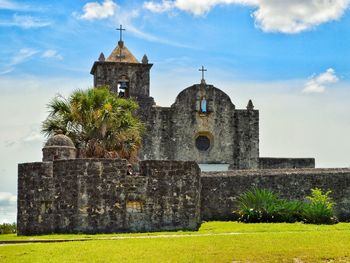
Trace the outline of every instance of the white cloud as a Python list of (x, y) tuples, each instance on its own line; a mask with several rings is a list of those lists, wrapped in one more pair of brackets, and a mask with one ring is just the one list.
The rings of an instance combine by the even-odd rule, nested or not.
[(21, 147), (25, 147), (33, 145), (36, 145), (45, 141), (45, 137), (40, 131), (40, 124), (35, 124), (37, 125), (34, 125), (28, 130), (26, 134), (19, 138), (17, 136), (16, 140), (8, 140), (4, 142), (4, 146), (8, 148), (13, 147), (17, 147), (15, 148)]
[(152, 12), (159, 13), (161, 13), (172, 10), (175, 6), (174, 7), (174, 2), (169, 0), (164, 0), (160, 3), (156, 3), (152, 1), (146, 2), (144, 3), (143, 7), (148, 10)]
[(38, 51), (30, 48), (22, 48), (13, 58), (10, 64), (11, 65), (16, 65), (24, 62), (31, 58), (31, 57), (37, 53), (38, 53)]
[(0, 70), (0, 75), (4, 75), (12, 72), (14, 69), (13, 67), (10, 67)]
[(59, 60), (63, 60), (63, 56), (60, 54), (55, 50), (50, 49), (45, 51), (44, 51), (42, 55), (43, 58), (54, 58)]
[(0, 192), (0, 206), (11, 206), (15, 204), (16, 204), (17, 198), (16, 196), (10, 193), (6, 192)]
[(86, 4), (85, 4), (83, 8), (84, 12), (80, 17), (81, 19), (88, 20), (104, 19), (110, 17), (111, 17), (115, 14), (118, 7), (118, 5), (112, 0), (103, 0), (105, 1), (101, 4), (97, 2), (90, 2)]
[(0, 223), (12, 223), (16, 221), (16, 209), (17, 197), (14, 195), (8, 192), (0, 192)]
[(213, 8), (218, 5), (243, 4), (241, 5), (258, 5), (259, 0), (204, 0), (200, 1), (192, 0), (176, 0), (174, 3), (175, 7), (179, 9), (184, 11), (189, 12), (197, 16), (203, 15), (204, 14), (208, 12)]
[(177, 47), (188, 48), (193, 48), (191, 46), (171, 40), (157, 36), (147, 33), (142, 30), (138, 29), (133, 23), (133, 20), (139, 17), (140, 15), (140, 10), (136, 9), (132, 9), (134, 10), (124, 10), (116, 15), (112, 18), (112, 22), (115, 24), (121, 24), (125, 27), (127, 31), (140, 38), (148, 41), (155, 42), (163, 44)]
[(0, 70), (0, 75), (3, 75), (9, 73), (13, 71), (16, 65), (21, 64), (31, 59), (34, 55), (38, 53), (38, 51), (30, 48), (23, 48), (19, 50), (19, 51), (10, 61), (5, 67), (1, 72)]
[(307, 30), (326, 22), (336, 20), (342, 16), (349, 5), (349, 0), (307, 0), (309, 1), (301, 0), (291, 0), (287, 1), (271, 0), (265, 0), (263, 1), (259, 1), (259, 8), (253, 13), (257, 26), (261, 28), (263, 31), (272, 32), (295, 33)]
[(326, 89), (327, 84), (330, 84), (338, 82), (338, 78), (335, 73), (334, 69), (330, 68), (325, 71), (325, 72), (320, 74), (316, 76), (313, 76), (307, 81), (303, 90), (303, 93), (323, 93)]
[[(81, 15), (75, 12), (73, 13), (73, 17), (80, 19), (91, 20), (95, 20), (99, 19), (110, 18), (113, 24), (117, 25), (121, 24), (125, 27), (127, 31), (140, 38), (149, 41), (161, 43), (167, 45), (186, 48), (192, 48), (192, 47), (175, 41), (166, 39), (161, 37), (150, 34), (136, 27), (133, 22), (136, 18), (140, 17), (141, 12), (141, 8), (119, 10), (119, 6), (111, 0), (103, 0), (105, 1), (101, 4), (97, 2), (92, 3), (92, 2), (85, 4), (84, 8), (84, 13)], [(152, 8), (152, 4), (150, 4), (150, 8)], [(170, 3), (172, 1), (166, 0)], [(159, 8), (163, 8), (161, 5)], [(155, 9), (152, 11), (156, 12)]]
[(144, 39), (148, 41), (155, 42), (171, 46), (184, 48), (188, 48), (193, 49), (193, 47), (185, 44), (174, 41), (156, 36), (146, 33), (141, 30), (137, 29), (136, 27), (131, 24), (128, 24), (128, 30), (138, 37)]
[(39, 19), (31, 16), (26, 16), (28, 15), (23, 16), (17, 15), (15, 14), (12, 19), (13, 20), (5, 21), (0, 21), (0, 26), (4, 26), (11, 27), (11, 26), (20, 27), (26, 29), (37, 28), (46, 27), (52, 24), (51, 23), (51, 22)]
[(41, 133), (40, 130), (41, 129), (36, 126), (32, 127), (28, 133), (18, 140), (18, 144), (22, 146), (30, 144), (42, 143), (44, 141), (44, 137)]
[(36, 28), (45, 27), (51, 25), (51, 22), (43, 20), (30, 16), (24, 16), (14, 15), (12, 25), (21, 27), (25, 29)]
[(23, 10), (27, 10), (31, 8), (27, 5), (18, 3), (13, 1), (5, 0), (0, 0), (0, 9), (11, 10), (16, 10), (20, 11)]
[(329, 21), (337, 20), (342, 16), (349, 5), (349, 0), (287, 0), (283, 1), (279, 0), (200, 0), (176, 0), (174, 1), (164, 0), (161, 2), (148, 1), (144, 3), (144, 8), (157, 13), (169, 11), (175, 9), (191, 13), (196, 16), (200, 16), (207, 13), (216, 6), (221, 5), (231, 5), (233, 4), (248, 5), (256, 9), (251, 15), (255, 20), (256, 26), (267, 32), (298, 33), (309, 29)]

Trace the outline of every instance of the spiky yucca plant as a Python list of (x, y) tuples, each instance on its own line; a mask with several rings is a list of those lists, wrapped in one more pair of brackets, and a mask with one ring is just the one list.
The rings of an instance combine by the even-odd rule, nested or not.
[(253, 189), (245, 192), (240, 195), (238, 199), (238, 203), (239, 209), (234, 213), (238, 215), (238, 220), (244, 222), (250, 223), (271, 222), (285, 222), (290, 223), (300, 221), (305, 223), (320, 224), (332, 224), (337, 223), (337, 218), (335, 217), (333, 208), (334, 204), (333, 200), (330, 197), (330, 191), (324, 193), (319, 188), (311, 189), (311, 195), (306, 197), (306, 203), (298, 200), (288, 200), (281, 198), (275, 193), (267, 189), (263, 189), (253, 188)]

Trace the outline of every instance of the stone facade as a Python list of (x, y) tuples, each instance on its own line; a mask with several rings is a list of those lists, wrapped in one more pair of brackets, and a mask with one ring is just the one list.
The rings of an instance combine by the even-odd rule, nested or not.
[[(258, 164), (259, 148), (259, 112), (256, 110), (236, 110), (230, 99), (225, 93), (211, 85), (201, 84), (194, 85), (182, 91), (177, 97), (174, 104), (170, 108), (158, 107), (153, 107), (147, 120), (148, 127), (143, 147), (142, 159), (163, 159), (196, 161), (198, 163), (234, 163), (238, 169), (252, 166), (256, 168)], [(198, 141), (200, 137), (208, 138), (207, 149), (200, 149), (201, 145), (197, 145)], [(206, 110), (201, 109), (201, 102), (204, 98), (206, 102)], [(248, 135), (251, 140), (244, 140)]]
[(126, 47), (123, 42), (119, 42), (117, 46), (105, 61), (104, 56), (94, 63), (91, 73), (94, 77), (94, 87), (106, 85), (114, 92), (121, 97), (134, 98), (138, 103), (140, 107), (137, 114), (144, 123), (146, 128), (143, 140), (143, 147), (140, 154), (140, 160), (173, 160), (194, 161), (198, 163), (215, 164), (229, 164), (231, 169), (285, 168), (290, 167), (311, 167), (315, 162), (308, 159), (298, 161), (286, 158), (282, 161), (275, 159), (259, 159), (259, 111), (255, 109), (251, 99), (245, 109), (236, 109), (229, 96), (219, 89), (206, 83), (204, 79), (198, 84), (190, 86), (179, 93), (174, 104), (169, 107), (156, 107), (154, 100), (150, 95), (150, 70), (153, 65), (148, 63), (148, 59), (145, 55), (141, 64)]
[(161, 231), (182, 230), (197, 230), (201, 223), (200, 212), (200, 195), (201, 187), (199, 166), (193, 162), (155, 161), (144, 161), (140, 163), (140, 172), (132, 175), (127, 175), (127, 164), (125, 160), (107, 159), (74, 159), (70, 160), (56, 160), (52, 162), (18, 164), (18, 234), (25, 235), (56, 233), (103, 233)]
[(305, 196), (310, 194), (310, 190), (317, 187), (325, 191), (332, 190), (331, 196), (336, 204), (335, 210), (338, 217), (341, 221), (350, 221), (350, 168), (344, 169), (277, 169), (229, 171), (225, 172), (203, 172), (201, 176), (202, 185), (201, 198), (201, 209), (202, 219), (207, 221), (212, 220), (231, 220), (235, 219), (233, 212), (237, 209), (237, 197), (242, 193), (255, 187), (262, 189), (270, 189), (278, 193), (283, 197), (290, 199), (296, 199), (303, 200)]

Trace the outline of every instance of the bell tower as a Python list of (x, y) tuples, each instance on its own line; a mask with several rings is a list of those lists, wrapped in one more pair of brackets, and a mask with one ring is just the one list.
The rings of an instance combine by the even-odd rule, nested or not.
[(103, 53), (101, 53), (98, 61), (95, 61), (90, 72), (94, 77), (94, 87), (107, 86), (117, 95), (124, 98), (129, 98), (131, 97), (139, 101), (150, 97), (150, 70), (153, 64), (148, 63), (148, 59), (146, 55), (144, 55), (140, 63), (125, 45), (122, 39), (122, 32), (126, 30), (121, 25), (117, 29), (120, 33), (120, 39), (117, 46), (106, 59)]

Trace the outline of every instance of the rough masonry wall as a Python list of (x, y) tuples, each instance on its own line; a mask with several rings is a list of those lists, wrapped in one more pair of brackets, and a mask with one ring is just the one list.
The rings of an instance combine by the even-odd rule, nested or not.
[[(201, 84), (199, 85), (194, 85), (182, 91), (177, 97), (175, 102), (170, 108), (160, 107), (142, 108), (146, 109), (142, 113), (144, 117), (146, 129), (141, 156), (141, 159), (180, 160), (187, 160), (194, 161), (198, 163), (223, 163), (230, 164), (233, 169), (239, 169), (258, 168), (259, 154), (259, 111), (255, 110), (236, 110), (227, 94), (211, 85)], [(202, 151), (196, 148), (196, 138), (203, 135), (210, 139), (210, 146), (208, 150)], [(201, 100), (205, 98), (207, 106), (207, 112), (201, 112)]]
[(254, 169), (258, 168), (259, 150), (259, 110), (236, 110), (233, 119), (235, 133), (234, 136), (234, 140), (236, 143), (234, 149), (232, 161), (230, 167), (232, 169)]
[[(174, 159), (179, 160), (190, 160), (199, 163), (230, 163), (232, 160), (232, 154), (235, 143), (234, 140), (234, 125), (232, 122), (232, 118), (235, 108), (230, 99), (225, 93), (211, 85), (195, 85), (182, 91), (177, 97), (175, 102), (172, 106), (173, 111), (173, 124), (172, 128), (174, 145)], [(209, 137), (210, 141), (210, 148), (205, 151), (199, 151), (194, 143), (198, 135), (203, 135)], [(207, 112), (205, 113), (200, 111), (201, 98), (205, 98), (207, 102)]]
[(140, 175), (147, 177), (147, 182), (146, 193), (144, 203), (144, 212), (148, 217), (147, 223), (143, 226), (138, 226), (138, 231), (177, 230), (197, 230), (200, 226), (201, 222), (200, 209), (201, 181), (200, 174), (200, 170), (198, 166), (195, 162), (155, 161), (144, 161), (140, 163)]
[(208, 172), (202, 173), (202, 189), (201, 198), (202, 206), (201, 211), (203, 220), (224, 220), (235, 219), (232, 211), (237, 210), (237, 197), (245, 191), (252, 189), (252, 187), (270, 189), (278, 193), (283, 197), (290, 199), (298, 199), (302, 200), (305, 196), (310, 194), (310, 189), (317, 187), (326, 191), (331, 190), (333, 198), (336, 204), (336, 211), (339, 219), (343, 221), (350, 221), (350, 169), (290, 169), (268, 170), (248, 170), (221, 172)]
[[(229, 98), (225, 93), (211, 85), (195, 85), (186, 89), (179, 94), (175, 102), (170, 108), (160, 107), (153, 107), (149, 113), (146, 122), (146, 129), (141, 159), (186, 160), (195, 161), (198, 163), (232, 163), (233, 155), (235, 133), (233, 120), (234, 106)], [(210, 138), (210, 148), (204, 152), (197, 149), (195, 143), (198, 135), (204, 135)], [(203, 97), (207, 100), (207, 113), (200, 112), (200, 102)]]
[(278, 169), (297, 168), (315, 168), (315, 159), (313, 158), (275, 158), (265, 157), (263, 158), (259, 158), (259, 169)]
[(56, 212), (55, 217), (55, 233), (110, 233), (124, 231), (125, 205), (126, 189), (125, 189), (126, 165), (126, 161), (122, 160), (94, 159), (77, 159), (66, 161), (57, 161), (53, 163), (53, 169), (55, 188), (55, 196), (57, 196), (55, 203)]
[(19, 234), (24, 235), (50, 233), (96, 233), (101, 232), (106, 233), (124, 231), (125, 207), (125, 200), (126, 192), (124, 188), (126, 172), (126, 162), (119, 160), (97, 159), (76, 159), (74, 160), (62, 160), (51, 162), (19, 164), (18, 187), (18, 230)]
[[(173, 138), (173, 112), (172, 108), (162, 107), (153, 107), (148, 110), (147, 118), (144, 119), (145, 127), (145, 132), (143, 138), (143, 142), (141, 151), (140, 156), (142, 160), (174, 160), (174, 152), (175, 142)], [(144, 109), (143, 114), (146, 110), (148, 109)]]
[(52, 168), (52, 162), (39, 162), (35, 163), (18, 164), (18, 185), (17, 220), (18, 234), (27, 235), (34, 233), (40, 234), (43, 233), (51, 233), (53, 230), (54, 214), (53, 209), (53, 205), (55, 193), (54, 188)]
[(51, 161), (59, 159), (61, 160), (64, 159), (75, 159), (76, 157), (76, 149), (75, 147), (59, 146), (60, 147), (52, 146), (46, 146), (42, 149), (43, 155), (43, 161)]
[(129, 82), (129, 92), (130, 97), (149, 97), (150, 71), (151, 66), (152, 68), (152, 64), (130, 63), (126, 63), (110, 62), (104, 61), (106, 62), (95, 62), (91, 71), (94, 76), (94, 87), (108, 85), (112, 91), (117, 92), (117, 86), (119, 81), (125, 77)]
[(140, 231), (152, 231), (185, 229), (194, 230), (200, 226), (200, 171), (198, 165), (193, 162), (152, 161), (140, 162), (140, 174), (127, 175), (126, 161), (111, 159), (78, 159), (74, 160), (61, 160), (52, 162), (19, 164), (18, 187), (18, 233), (22, 235), (28, 235), (50, 233), (106, 233)]

